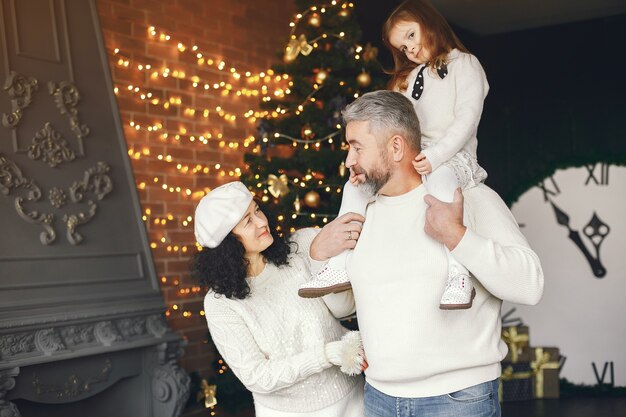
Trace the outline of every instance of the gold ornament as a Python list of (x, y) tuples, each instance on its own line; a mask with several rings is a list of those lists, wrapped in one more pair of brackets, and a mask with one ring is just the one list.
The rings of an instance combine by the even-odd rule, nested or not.
[(204, 397), (205, 408), (209, 408), (217, 405), (216, 390), (216, 385), (209, 385), (206, 379), (202, 379), (201, 384), (201, 390), (198, 392), (196, 401), (198, 401)]
[(315, 191), (311, 191), (307, 193), (306, 193), (304, 197), (304, 202), (307, 206), (312, 208), (316, 208), (319, 206), (320, 200), (320, 194)]
[(339, 175), (342, 177), (344, 177), (346, 173), (346, 166), (344, 161), (342, 161), (339, 167)]
[(297, 57), (300, 52), (305, 56), (309, 55), (313, 51), (313, 46), (309, 45), (307, 41), (306, 36), (302, 33), (297, 39), (295, 38), (290, 39), (285, 49), (284, 60), (286, 62), (290, 62), (294, 61)]
[(342, 8), (338, 13), (338, 15), (344, 18), (348, 17), (350, 13), (347, 7), (346, 8)]
[(278, 177), (276, 175), (270, 174), (267, 181), (268, 185), (268, 190), (273, 197), (278, 198), (285, 195), (289, 193), (288, 182), (288, 178), (284, 173)]
[(374, 47), (368, 42), (365, 47), (363, 51), (362, 56), (363, 60), (366, 62), (372, 61), (376, 59), (378, 54), (378, 48)]
[(317, 84), (321, 84), (325, 81), (328, 76), (328, 72), (326, 70), (322, 69), (321, 69), (316, 73), (315, 77), (315, 81)]
[(300, 213), (301, 207), (300, 199), (298, 195), (297, 195), (294, 202), (294, 208), (296, 212), (296, 213)]
[(304, 124), (301, 130), (301, 135), (302, 139), (307, 140), (311, 140), (315, 137), (315, 133), (312, 129), (311, 125), (307, 123), (305, 124)]
[(313, 27), (319, 27), (321, 23), (321, 18), (319, 14), (317, 13), (312, 13), (309, 18), (308, 23)]
[(357, 77), (357, 82), (359, 86), (364, 87), (368, 87), (371, 83), (372, 80), (370, 74), (363, 70)]

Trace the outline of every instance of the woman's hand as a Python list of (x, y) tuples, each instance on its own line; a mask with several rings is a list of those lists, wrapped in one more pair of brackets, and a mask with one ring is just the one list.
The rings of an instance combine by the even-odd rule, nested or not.
[(339, 254), (347, 249), (352, 249), (354, 248), (362, 230), (362, 224), (365, 220), (364, 216), (349, 212), (337, 218), (323, 227), (313, 241), (310, 247), (310, 254), (311, 258), (319, 261), (324, 261)]

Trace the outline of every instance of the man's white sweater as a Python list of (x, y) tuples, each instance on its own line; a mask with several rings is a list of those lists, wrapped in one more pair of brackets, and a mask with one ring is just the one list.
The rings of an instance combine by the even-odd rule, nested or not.
[(366, 372), (366, 380), (377, 389), (391, 396), (415, 398), (442, 395), (497, 378), (500, 374), (500, 363), (508, 349), (500, 339), (501, 325), (500, 315), (501, 299), (526, 304), (537, 303), (543, 292), (543, 273), (538, 259), (519, 230), (515, 219), (497, 194), (481, 184), (464, 192), (465, 204), (470, 224), (462, 239), (451, 254), (472, 272), (477, 294), (471, 310), (439, 310), (439, 302), (445, 286), (448, 267), (444, 246), (425, 234), (426, 189), (422, 184), (404, 195), (393, 197), (380, 196), (368, 207), (362, 233), (348, 263), (348, 271), (354, 291), (325, 297), (326, 304), (337, 314), (347, 314), (357, 309), (359, 325), (369, 366)]

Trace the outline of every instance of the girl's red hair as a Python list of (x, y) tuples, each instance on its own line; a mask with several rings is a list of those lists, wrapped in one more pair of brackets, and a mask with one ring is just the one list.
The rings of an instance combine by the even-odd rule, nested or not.
[(400, 22), (417, 22), (420, 26), (423, 46), (427, 48), (431, 55), (428, 67), (432, 70), (445, 64), (448, 53), (455, 48), (463, 52), (468, 52), (443, 16), (426, 0), (406, 0), (397, 7), (389, 16), (383, 26), (382, 33), (384, 42), (391, 52), (394, 60), (394, 69), (386, 72), (392, 76), (388, 84), (389, 89), (407, 90), (406, 80), (409, 73), (418, 65), (408, 59), (405, 54), (391, 45), (389, 41), (389, 34), (392, 28)]

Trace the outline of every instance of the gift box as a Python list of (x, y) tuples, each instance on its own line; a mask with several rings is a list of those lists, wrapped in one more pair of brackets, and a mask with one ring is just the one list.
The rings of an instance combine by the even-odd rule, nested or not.
[(557, 399), (560, 395), (559, 383), (560, 361), (560, 356), (559, 349), (554, 347), (535, 347), (531, 349), (532, 355), (531, 367), (533, 374), (533, 398)]
[(509, 350), (503, 361), (509, 363), (514, 363), (522, 362), (529, 363), (531, 360), (531, 349), (529, 346), (529, 330), (527, 326), (510, 326), (502, 329), (502, 339), (507, 345)]
[(533, 397), (533, 372), (530, 363), (526, 362), (510, 363), (502, 363), (502, 374), (499, 380), (499, 399), (501, 402), (506, 401), (514, 401), (531, 400)]

